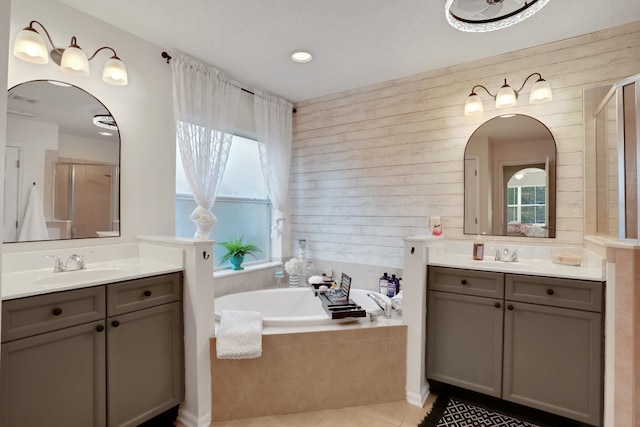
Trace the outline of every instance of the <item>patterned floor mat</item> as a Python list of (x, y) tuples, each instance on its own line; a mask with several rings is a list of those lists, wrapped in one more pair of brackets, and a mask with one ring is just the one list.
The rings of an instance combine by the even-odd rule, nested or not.
[(538, 426), (518, 419), (467, 403), (443, 396), (439, 396), (433, 406), (431, 411), (418, 427), (538, 427)]

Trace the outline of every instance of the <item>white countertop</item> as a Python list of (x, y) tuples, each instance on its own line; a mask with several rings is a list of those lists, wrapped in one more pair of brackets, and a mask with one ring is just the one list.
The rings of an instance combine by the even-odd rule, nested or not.
[(469, 269), (540, 276), (574, 279), (597, 281), (604, 281), (604, 271), (602, 266), (588, 265), (575, 266), (558, 264), (554, 263), (549, 260), (533, 259), (523, 259), (516, 263), (510, 262), (495, 261), (492, 257), (486, 257), (482, 260), (474, 260), (471, 255), (451, 254), (449, 253), (438, 257), (429, 261), (428, 265)]
[(28, 270), (6, 273), (2, 275), (2, 300), (7, 300), (43, 294), (76, 289), (140, 278), (174, 272), (182, 271), (183, 267), (175, 264), (160, 262), (138, 257), (98, 262), (87, 262), (85, 270), (79, 270), (53, 273), (53, 268)]

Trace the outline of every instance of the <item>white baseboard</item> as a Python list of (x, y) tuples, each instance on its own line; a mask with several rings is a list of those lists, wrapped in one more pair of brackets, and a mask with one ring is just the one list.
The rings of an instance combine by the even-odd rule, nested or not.
[(177, 420), (185, 427), (209, 427), (211, 423), (211, 413), (207, 413), (199, 418), (191, 412), (184, 410), (180, 408)]
[(414, 406), (420, 407), (424, 407), (424, 405), (430, 393), (428, 384), (426, 384), (421, 388), (420, 393), (411, 392), (407, 391), (406, 394), (406, 398), (407, 402)]

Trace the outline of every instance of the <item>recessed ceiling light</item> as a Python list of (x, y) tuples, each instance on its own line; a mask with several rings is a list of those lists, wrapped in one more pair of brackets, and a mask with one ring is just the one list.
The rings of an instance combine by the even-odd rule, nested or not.
[(312, 60), (312, 55), (308, 52), (303, 51), (294, 52), (291, 56), (292, 61), (300, 63), (304, 63), (308, 62)]
[(105, 136), (112, 136), (113, 134), (109, 132), (103, 131), (104, 132), (99, 132), (100, 135)]

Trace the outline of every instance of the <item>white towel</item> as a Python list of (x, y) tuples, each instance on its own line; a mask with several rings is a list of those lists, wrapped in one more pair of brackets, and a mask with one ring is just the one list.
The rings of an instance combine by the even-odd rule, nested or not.
[(42, 207), (41, 207), (39, 194), (36, 187), (32, 186), (25, 211), (24, 217), (21, 224), (18, 236), (18, 241), (29, 241), (48, 240), (49, 237), (45, 219)]
[(391, 304), (392, 308), (402, 310), (403, 298), (403, 291), (401, 290), (397, 295), (392, 298), (391, 299)]
[(262, 352), (262, 332), (263, 328), (262, 315), (260, 312), (252, 311), (241, 311), (223, 310), (221, 314), (219, 327), (216, 342), (217, 359), (252, 359), (260, 357)]

